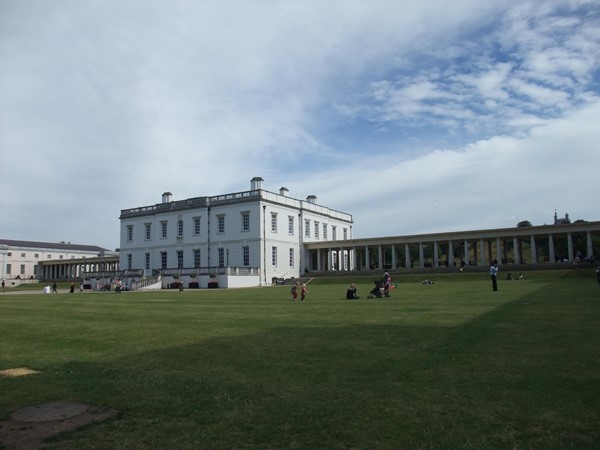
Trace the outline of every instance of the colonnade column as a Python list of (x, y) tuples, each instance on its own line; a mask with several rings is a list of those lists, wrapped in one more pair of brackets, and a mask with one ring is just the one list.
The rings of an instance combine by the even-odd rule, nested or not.
[(593, 251), (592, 240), (591, 231), (587, 231), (586, 235), (587, 243), (587, 255), (585, 255), (589, 258), (593, 256)]
[(537, 262), (537, 251), (536, 246), (535, 237), (533, 234), (530, 238), (531, 256), (532, 261), (531, 262), (532, 264), (536, 264)]
[(424, 251), (423, 244), (421, 241), (419, 244), (419, 253), (420, 267), (423, 268), (424, 268)]
[(379, 269), (382, 269), (383, 267), (383, 254), (382, 247), (380, 244), (378, 247), (378, 263)]
[(451, 240), (448, 241), (448, 246), (447, 259), (449, 267), (450, 267), (454, 266), (454, 256), (453, 241)]
[(572, 234), (570, 231), (568, 234), (567, 232), (568, 250), (568, 258), (570, 262), (573, 262), (574, 260), (573, 245), (572, 238)]
[(466, 240), (464, 240), (464, 262), (468, 267), (469, 263), (469, 242)]
[(432, 268), (433, 267), (439, 267), (438, 260), (439, 262), (438, 247), (437, 243), (435, 240), (433, 243), (433, 259), (434, 259)]
[(392, 245), (391, 251), (392, 257), (392, 269), (396, 269), (397, 268), (396, 259), (397, 259), (396, 254), (396, 249), (395, 245)]
[(405, 265), (407, 269), (411, 268), (411, 262), (409, 245), (407, 244), (405, 244)]
[(519, 243), (517, 237), (515, 237), (517, 236), (513, 237), (513, 255), (514, 263), (519, 264), (520, 262), (519, 247)]
[(548, 235), (549, 253), (549, 259), (551, 263), (554, 263), (556, 259), (555, 256), (555, 251), (553, 239), (553, 235), (551, 234)]
[(485, 253), (485, 249), (484, 240), (482, 239), (480, 239), (480, 257), (478, 263), (479, 266), (484, 265), (486, 264)]
[(500, 238), (498, 236), (496, 239), (496, 257), (495, 259), (500, 262), (502, 261), (501, 242)]

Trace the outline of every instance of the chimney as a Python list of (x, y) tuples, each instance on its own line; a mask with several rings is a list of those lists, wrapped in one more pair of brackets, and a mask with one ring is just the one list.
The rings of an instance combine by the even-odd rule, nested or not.
[(312, 204), (316, 204), (316, 203), (317, 198), (316, 195), (309, 195), (306, 199), (307, 202)]
[(254, 177), (251, 181), (251, 190), (262, 190), (263, 188), (263, 181), (264, 181), (262, 177)]
[(289, 192), (289, 190), (285, 187), (281, 187), (279, 191), (280, 193), (280, 195), (285, 196), (287, 197)]
[(172, 193), (170, 192), (164, 192), (162, 195), (162, 203), (169, 203), (171, 200)]

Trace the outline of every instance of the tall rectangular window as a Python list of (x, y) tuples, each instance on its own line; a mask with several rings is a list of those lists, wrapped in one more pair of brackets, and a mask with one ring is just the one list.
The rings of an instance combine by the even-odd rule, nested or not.
[(218, 233), (224, 233), (225, 231), (225, 216), (223, 215), (219, 215), (218, 218)]
[(243, 265), (247, 267), (248, 266), (250, 265), (250, 253), (249, 246), (244, 246), (242, 247), (243, 253)]
[(178, 222), (178, 232), (177, 236), (179, 237), (183, 237), (184, 231), (184, 224), (183, 220), (179, 219)]
[(145, 268), (146, 270), (150, 270), (150, 253), (145, 253)]
[(295, 249), (291, 248), (289, 250), (289, 265), (290, 267), (294, 267), (294, 250)]
[(195, 217), (193, 218), (194, 226), (194, 235), (198, 236), (198, 234), (199, 236), (201, 231), (200, 222), (200, 217)]
[(317, 239), (319, 238), (319, 222), (314, 221), (314, 238)]
[(178, 269), (182, 269), (184, 266), (184, 254), (183, 250), (178, 250), (177, 253), (177, 267)]
[(304, 233), (306, 238), (309, 238), (310, 236), (310, 220), (305, 220), (305, 228)]
[(127, 225), (127, 242), (132, 242), (133, 238), (133, 225)]
[(332, 226), (332, 240), (337, 240), (337, 235), (336, 237), (337, 232), (337, 228), (336, 226)]
[(223, 248), (218, 248), (218, 261), (219, 267), (224, 267), (225, 265), (225, 249)]
[(163, 238), (167, 238), (168, 234), (167, 233), (167, 226), (168, 222), (167, 221), (163, 221), (162, 223), (161, 221), (161, 237)]
[(347, 228), (343, 228), (343, 240), (347, 240), (348, 238), (348, 230)]
[(326, 240), (327, 240), (327, 224), (323, 223), (323, 239)]
[(145, 240), (150, 240), (151, 238), (151, 223), (146, 223), (145, 226)]
[(132, 268), (132, 254), (127, 254), (127, 266), (128, 270), (131, 270)]
[(12, 268), (11, 264), (6, 264), (6, 273), (7, 275), (11, 275), (11, 272)]
[(277, 213), (271, 213), (271, 230), (273, 233), (277, 233)]
[(288, 234), (291, 236), (295, 235), (294, 234), (294, 227), (295, 229), (294, 222), (294, 217), (292, 216), (288, 216)]
[(25, 264), (21, 264), (20, 269), (20, 275), (25, 275)]
[(277, 248), (278, 247), (274, 246), (272, 248), (272, 266), (276, 267), (277, 265)]
[(242, 212), (242, 231), (250, 231), (250, 213), (248, 212)]
[(162, 269), (166, 269), (167, 267), (167, 252), (163, 252), (165, 251), (161, 252), (161, 267)]

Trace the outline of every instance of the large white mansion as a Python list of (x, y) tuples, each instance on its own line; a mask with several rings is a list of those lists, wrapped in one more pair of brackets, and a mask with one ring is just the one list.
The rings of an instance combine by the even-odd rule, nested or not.
[(226, 272), (230, 275), (255, 278), (247, 284), (270, 284), (273, 278), (286, 278), (299, 277), (308, 268), (305, 244), (310, 242), (348, 240), (352, 238), (353, 219), (351, 215), (317, 204), (317, 197), (311, 194), (304, 201), (290, 197), (288, 189), (283, 187), (276, 193), (263, 189), (263, 178), (255, 177), (250, 181), (250, 190), (222, 195), (198, 197), (174, 201), (170, 192), (164, 192), (161, 203), (122, 210), (120, 217), (120, 270), (137, 271), (141, 276), (148, 277), (160, 271), (163, 275), (186, 281)]

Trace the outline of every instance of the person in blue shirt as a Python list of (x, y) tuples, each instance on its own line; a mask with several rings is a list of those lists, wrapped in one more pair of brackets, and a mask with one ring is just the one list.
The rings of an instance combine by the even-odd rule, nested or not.
[(492, 265), (490, 267), (490, 275), (492, 282), (493, 291), (498, 291), (497, 280), (498, 267), (498, 263), (497, 260), (494, 260)]

